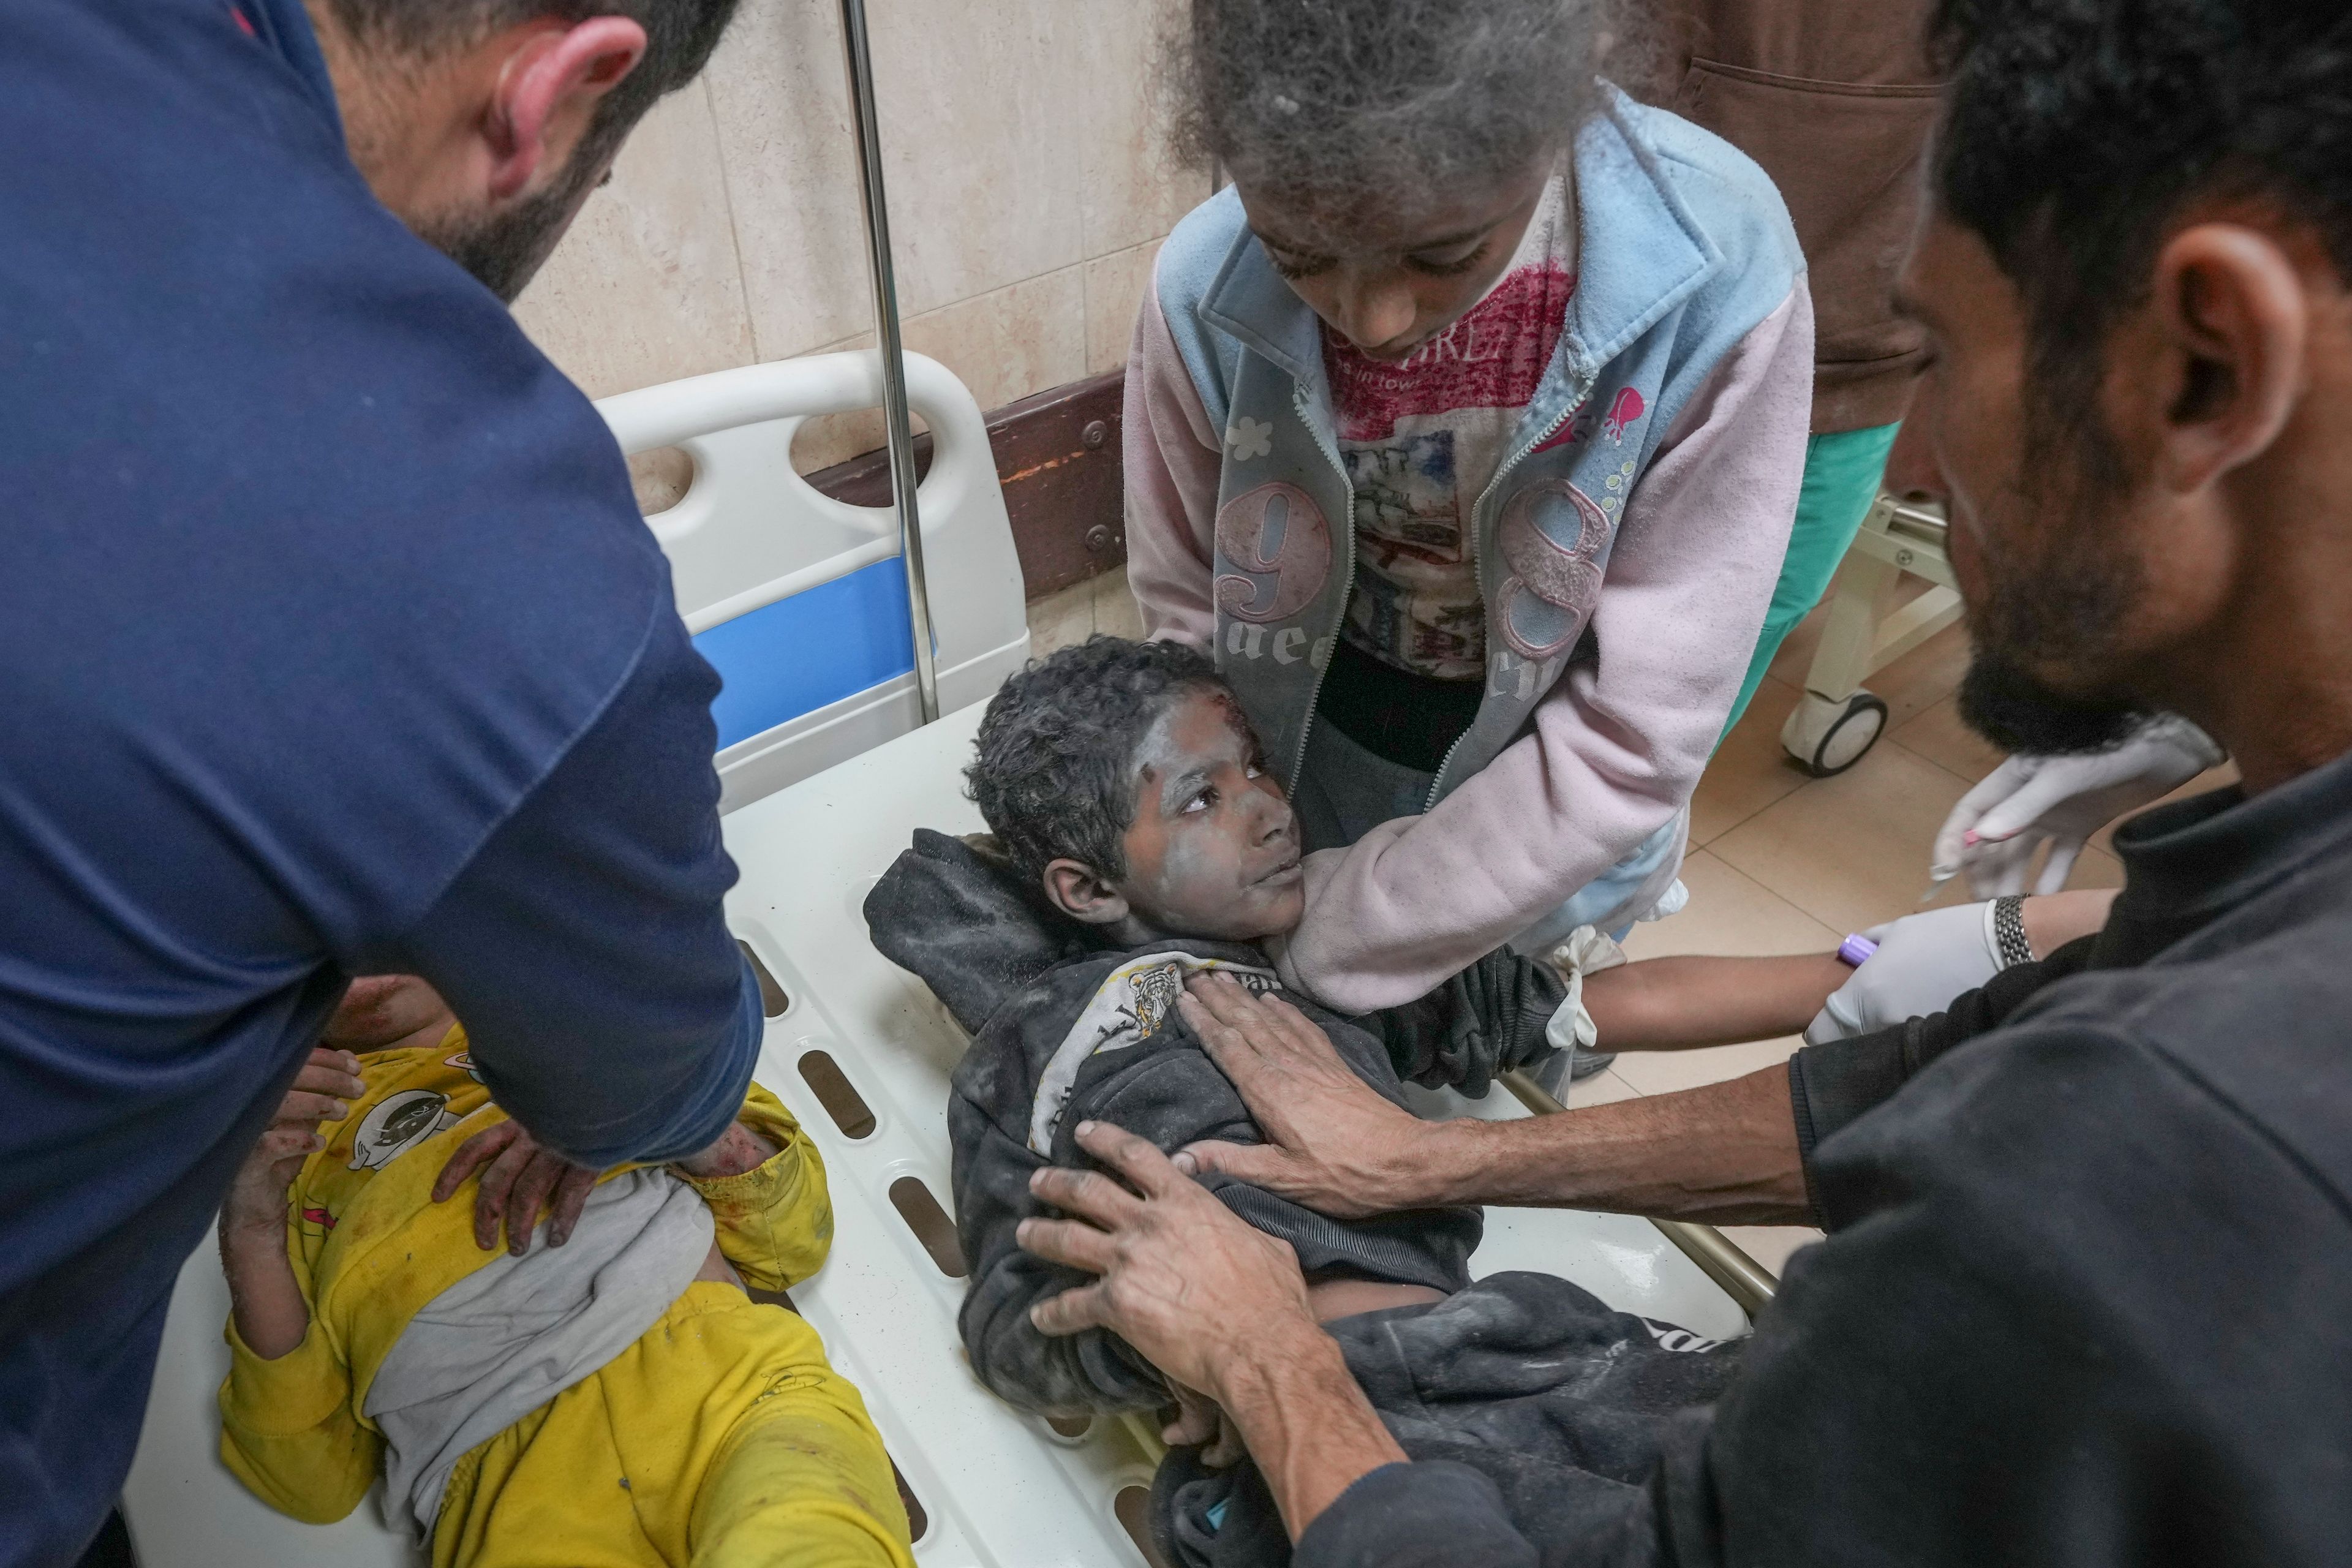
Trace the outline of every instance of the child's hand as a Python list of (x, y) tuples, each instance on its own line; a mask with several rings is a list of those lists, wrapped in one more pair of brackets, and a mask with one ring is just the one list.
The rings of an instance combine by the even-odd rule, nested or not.
[(304, 1159), (326, 1145), (317, 1130), (322, 1121), (338, 1121), (349, 1112), (349, 1100), (365, 1093), (356, 1059), (346, 1052), (315, 1047), (280, 1102), (278, 1110), (234, 1178), (222, 1212), (222, 1229), (283, 1234), (287, 1193)]
[(1201, 1462), (1211, 1469), (1225, 1469), (1247, 1456), (1246, 1451), (1228, 1415), (1215, 1401), (1179, 1383), (1171, 1382), (1172, 1415), (1163, 1426), (1160, 1438), (1170, 1447), (1202, 1447)]
[(221, 1222), (224, 1232), (283, 1235), (288, 1191), (306, 1157), (325, 1146), (325, 1141), (310, 1122), (276, 1123), (267, 1129), (236, 1173), (223, 1207)]
[(365, 1084), (356, 1058), (350, 1051), (314, 1047), (287, 1091), (272, 1123), (273, 1127), (299, 1122), (314, 1127), (321, 1121), (339, 1121), (349, 1113), (350, 1102), (365, 1095)]

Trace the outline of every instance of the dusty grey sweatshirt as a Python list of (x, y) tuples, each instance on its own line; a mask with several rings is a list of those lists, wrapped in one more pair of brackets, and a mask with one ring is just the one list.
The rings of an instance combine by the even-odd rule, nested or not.
[[(1188, 974), (1215, 967), (1258, 989), (1276, 988), (1271, 964), (1255, 946), (1185, 938), (1114, 950), (1090, 944), (1085, 930), (1045, 909), (1002, 868), (961, 840), (921, 830), (864, 907), (878, 949), (924, 979), (975, 1037), (954, 1076), (950, 1118), (958, 1226), (971, 1280), (960, 1326), (975, 1371), (998, 1394), (1028, 1408), (1059, 1411), (1155, 1407), (1168, 1397), (1160, 1375), (1125, 1344), (1101, 1331), (1050, 1340), (1029, 1325), (1028, 1308), (1083, 1279), (1021, 1251), (1013, 1237), (1019, 1220), (1045, 1212), (1027, 1193), (1029, 1174), (1045, 1165), (1086, 1163), (1072, 1139), (1079, 1121), (1105, 1119), (1171, 1150), (1204, 1137), (1255, 1143), (1261, 1137), (1238, 1093), (1210, 1059), (1173, 1004)], [(1507, 953), (1496, 953), (1424, 1000), (1359, 1021), (1342, 1017), (1296, 994), (1286, 996), (1328, 1034), (1347, 1063), (1380, 1093), (1402, 1104), (1400, 1076), (1482, 1092), (1495, 1073), (1549, 1055), (1544, 1028), (1565, 990), (1551, 969)], [(1244, 1183), (1212, 1175), (1206, 1184), (1243, 1218), (1293, 1245), (1304, 1268), (1458, 1291), (1468, 1283), (1467, 1261), (1483, 1231), (1477, 1210), (1452, 1207), (1339, 1223)]]

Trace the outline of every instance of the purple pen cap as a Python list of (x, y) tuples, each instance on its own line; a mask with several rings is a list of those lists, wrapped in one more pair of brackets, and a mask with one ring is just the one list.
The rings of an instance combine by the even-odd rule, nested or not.
[(1847, 935), (1838, 948), (1836, 956), (1848, 965), (1858, 967), (1875, 953), (1878, 944), (1868, 937), (1857, 933)]

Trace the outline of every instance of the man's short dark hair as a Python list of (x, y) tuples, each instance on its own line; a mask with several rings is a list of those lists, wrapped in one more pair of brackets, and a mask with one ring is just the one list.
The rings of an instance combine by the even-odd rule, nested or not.
[(609, 151), (658, 99), (686, 85), (703, 68), (735, 11), (738, 0), (328, 0), (335, 16), (354, 39), (370, 46), (385, 45), (405, 54), (428, 58), (447, 49), (467, 47), (507, 27), (545, 16), (575, 25), (605, 15), (635, 20), (646, 32), (646, 51), (637, 66), (603, 98), (583, 148), (599, 155)]
[(2340, 272), (2352, 277), (2352, 6), (2340, 0), (1942, 0), (1933, 35), (1951, 80), (1933, 170), (1944, 211), (1980, 236), (2024, 296), (2030, 316), (2037, 436), (2096, 434), (2095, 395), (2105, 333), (2121, 312), (2142, 302), (2168, 224), (2192, 199), (2250, 200), (2314, 226)]
[(1066, 647), (1012, 676), (992, 699), (978, 731), (976, 760), (966, 771), (968, 793), (1024, 879), (1034, 881), (1056, 858), (1076, 859), (1108, 880), (1126, 876), (1123, 838), (1134, 817), (1132, 765), (1137, 748), (1175, 697), (1199, 689), (1225, 689), (1210, 657), (1183, 645), (1098, 636)]

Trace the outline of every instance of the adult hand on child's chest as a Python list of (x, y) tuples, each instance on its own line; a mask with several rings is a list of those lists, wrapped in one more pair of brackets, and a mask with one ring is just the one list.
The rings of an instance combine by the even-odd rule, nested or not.
[(1265, 1139), (1262, 1145), (1196, 1142), (1177, 1152), (1176, 1167), (1189, 1174), (1217, 1171), (1339, 1218), (1350, 1219), (1429, 1205), (1410, 1184), (1426, 1164), (1416, 1152), (1427, 1141), (1431, 1126), (1377, 1093), (1351, 1070), (1320, 1028), (1278, 996), (1255, 996), (1220, 975), (1196, 977), (1180, 1005), (1210, 1056), (1239, 1091)]

